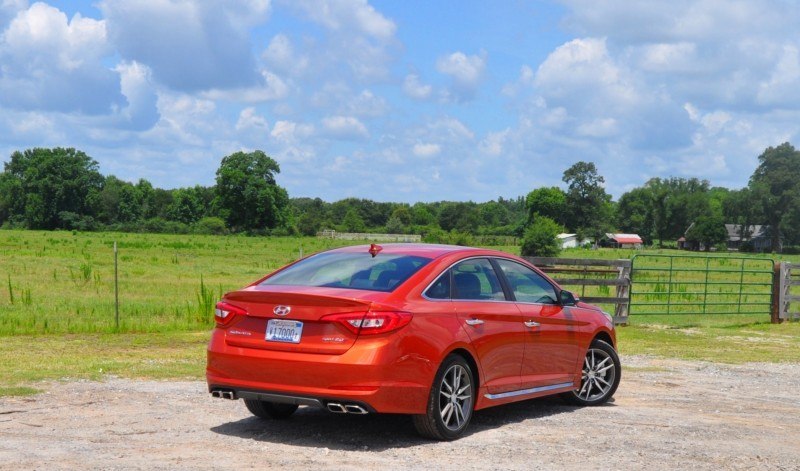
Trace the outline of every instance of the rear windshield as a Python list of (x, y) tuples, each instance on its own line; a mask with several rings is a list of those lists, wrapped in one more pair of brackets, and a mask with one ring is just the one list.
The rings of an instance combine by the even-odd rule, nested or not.
[(388, 292), (393, 290), (430, 261), (432, 259), (418, 256), (383, 254), (373, 258), (367, 253), (336, 253), (324, 252), (307, 258), (263, 281), (260, 285), (281, 285), (314, 286), (357, 289)]

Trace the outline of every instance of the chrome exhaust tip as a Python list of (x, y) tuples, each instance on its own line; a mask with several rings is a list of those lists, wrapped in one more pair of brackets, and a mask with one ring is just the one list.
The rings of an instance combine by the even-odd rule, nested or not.
[(369, 412), (362, 407), (358, 405), (350, 404), (351, 405), (346, 405), (344, 406), (347, 413), (359, 415), (365, 415)]
[(337, 413), (347, 413), (346, 407), (341, 404), (337, 403), (329, 403), (328, 402), (327, 407), (330, 412)]
[(212, 397), (225, 399), (232, 400), (236, 399), (236, 396), (234, 391), (219, 390), (213, 390), (211, 393)]

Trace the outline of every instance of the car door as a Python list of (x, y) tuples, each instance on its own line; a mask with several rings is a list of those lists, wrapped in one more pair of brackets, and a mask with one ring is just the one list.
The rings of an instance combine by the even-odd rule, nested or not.
[(496, 263), (506, 280), (522, 319), (525, 332), (525, 345), (521, 371), (521, 387), (525, 389), (550, 386), (573, 381), (580, 352), (578, 331), (579, 327), (570, 308), (560, 305), (556, 288), (543, 276), (532, 269), (518, 262), (505, 259), (496, 259)]
[(520, 389), (520, 373), (525, 347), (526, 334), (522, 321), (522, 316), (515, 304), (509, 300), (497, 274), (488, 258), (473, 258), (461, 262), (450, 269), (452, 299), (456, 312), (466, 331), (478, 356), (483, 376), (483, 383), (490, 393), (501, 393)]

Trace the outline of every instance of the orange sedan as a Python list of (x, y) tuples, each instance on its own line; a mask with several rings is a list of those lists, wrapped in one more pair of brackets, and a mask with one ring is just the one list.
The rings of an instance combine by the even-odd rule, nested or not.
[(216, 325), (208, 347), (207, 378), (209, 390), (214, 397), (243, 400), (252, 414), (265, 419), (286, 419), (301, 405), (321, 407), (342, 414), (394, 413), (412, 415), (417, 430), (425, 437), (441, 440), (457, 439), (466, 430), (474, 410), (557, 393), (579, 406), (605, 403), (616, 392), (621, 373), (612, 318), (596, 307), (580, 302), (524, 259), (499, 251), (428, 244), (373, 245), (348, 247), (322, 252), (290, 264), (243, 289), (226, 294), (215, 310)]

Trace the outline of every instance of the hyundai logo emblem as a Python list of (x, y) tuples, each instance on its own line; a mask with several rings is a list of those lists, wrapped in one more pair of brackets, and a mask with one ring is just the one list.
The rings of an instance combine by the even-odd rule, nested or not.
[(291, 311), (291, 306), (279, 305), (273, 309), (274, 314), (280, 316), (284, 316), (288, 315)]

